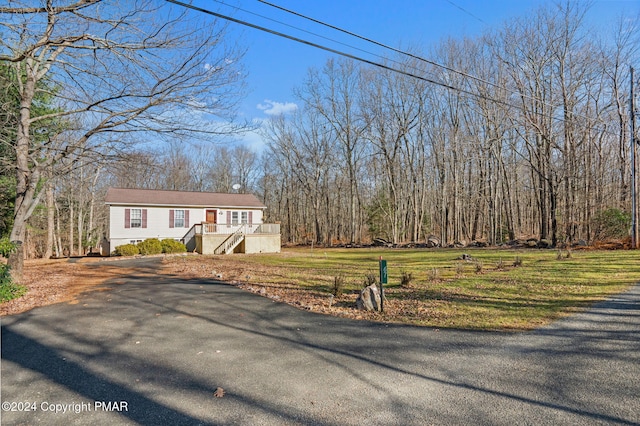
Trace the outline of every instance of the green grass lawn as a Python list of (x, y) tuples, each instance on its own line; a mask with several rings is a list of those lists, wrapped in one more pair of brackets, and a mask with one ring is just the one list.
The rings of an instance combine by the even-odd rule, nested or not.
[[(306, 291), (321, 300), (329, 297), (336, 277), (343, 277), (345, 284), (344, 295), (336, 299), (334, 309), (338, 315), (355, 310), (355, 298), (358, 291), (363, 288), (367, 274), (378, 276), (378, 260), (381, 256), (387, 260), (389, 280), (385, 288), (387, 299), (384, 313), (366, 314), (363, 318), (445, 328), (500, 330), (525, 330), (537, 327), (584, 308), (613, 294), (621, 292), (640, 281), (640, 251), (580, 251), (481, 249), (324, 249), (296, 248), (284, 250), (281, 254), (241, 255), (211, 258), (212, 263), (225, 264), (231, 262), (241, 269), (236, 278), (242, 280), (242, 276), (251, 276), (250, 281), (273, 288), (283, 287)], [(473, 258), (469, 261), (457, 260), (465, 252)], [(412, 277), (408, 283), (401, 284), (402, 275)]]

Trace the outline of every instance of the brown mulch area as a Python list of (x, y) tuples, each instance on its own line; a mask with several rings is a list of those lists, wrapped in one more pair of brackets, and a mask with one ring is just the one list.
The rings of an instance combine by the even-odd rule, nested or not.
[(66, 302), (74, 304), (78, 295), (84, 292), (98, 290), (98, 286), (107, 280), (134, 271), (112, 265), (105, 262), (102, 268), (86, 268), (86, 263), (102, 261), (102, 258), (83, 258), (70, 263), (69, 259), (41, 259), (25, 261), (22, 283), (29, 289), (23, 297), (0, 304), (0, 316), (12, 315), (28, 311), (36, 307), (45, 306), (57, 303)]

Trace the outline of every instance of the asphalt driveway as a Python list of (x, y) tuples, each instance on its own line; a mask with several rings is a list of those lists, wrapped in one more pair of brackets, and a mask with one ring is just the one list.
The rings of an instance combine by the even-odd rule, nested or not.
[(513, 425), (640, 424), (640, 286), (584, 312), (534, 332), (513, 334), (447, 330), (358, 322), (305, 312), (211, 280), (192, 280), (154, 275), (158, 259), (143, 259), (121, 265), (135, 266), (138, 273), (112, 281), (104, 289), (83, 295), (76, 304), (57, 304), (2, 319), (1, 375), (2, 425), (219, 425), (236, 424), (259, 425), (426, 425)]

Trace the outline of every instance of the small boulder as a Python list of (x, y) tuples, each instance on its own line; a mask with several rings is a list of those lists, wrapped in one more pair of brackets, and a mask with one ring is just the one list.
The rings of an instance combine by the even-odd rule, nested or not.
[(360, 293), (356, 301), (356, 305), (359, 310), (374, 311), (381, 311), (381, 302), (380, 293), (377, 285), (373, 284), (364, 288)]
[(382, 238), (375, 238), (373, 241), (373, 245), (382, 247), (383, 246), (388, 246), (390, 243), (384, 239)]
[(456, 260), (463, 260), (469, 262), (473, 261), (474, 259), (469, 254), (465, 253), (461, 254)]
[(427, 248), (441, 247), (440, 246), (441, 244), (439, 239), (434, 235), (430, 235), (427, 237), (426, 244)]
[(538, 242), (537, 247), (540, 248), (549, 248), (553, 247), (552, 241), (551, 241), (547, 239), (542, 239)]

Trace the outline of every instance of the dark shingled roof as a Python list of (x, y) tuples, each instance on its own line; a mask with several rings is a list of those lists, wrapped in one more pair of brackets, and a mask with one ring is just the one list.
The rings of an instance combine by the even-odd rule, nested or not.
[(138, 189), (109, 188), (105, 199), (105, 203), (111, 205), (117, 204), (124, 205), (144, 205), (167, 206), (217, 207), (221, 208), (258, 208), (263, 209), (267, 207), (262, 203), (252, 194), (212, 193), (206, 192), (173, 191)]

